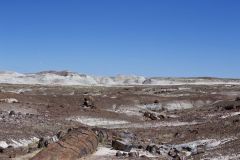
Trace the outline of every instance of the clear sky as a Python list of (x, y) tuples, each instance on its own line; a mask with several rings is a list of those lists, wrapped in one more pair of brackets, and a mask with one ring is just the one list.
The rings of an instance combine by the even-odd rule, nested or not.
[(70, 70), (88, 74), (101, 75), (132, 74), (151, 76), (206, 76), (229, 77), (240, 78), (240, 0), (0, 0), (0, 70), (8, 70), (20, 72), (35, 72), (45, 70)]

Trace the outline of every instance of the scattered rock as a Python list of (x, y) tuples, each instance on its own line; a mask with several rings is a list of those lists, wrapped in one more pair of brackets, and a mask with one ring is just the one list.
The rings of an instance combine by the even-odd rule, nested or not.
[(157, 146), (153, 144), (154, 145), (148, 145), (146, 149), (148, 151), (153, 154), (156, 154), (158, 149), (158, 147)]
[(165, 112), (161, 112), (158, 116), (158, 118), (163, 119), (164, 119), (168, 118)]
[(144, 113), (144, 117), (148, 118), (152, 120), (157, 120), (158, 118), (156, 114), (155, 113), (151, 113), (147, 111), (145, 112)]
[(205, 146), (203, 145), (199, 145), (201, 146), (197, 146), (197, 154), (200, 154), (205, 153)]
[(4, 148), (0, 147), (0, 153), (3, 153), (4, 152)]
[(84, 101), (82, 106), (86, 108), (91, 108), (91, 109), (95, 108), (94, 101), (93, 103), (93, 98), (91, 97), (87, 98), (84, 98)]
[(57, 136), (58, 139), (62, 139), (60, 138), (64, 137), (65, 133), (63, 131), (59, 131), (56, 136)]
[(193, 134), (198, 134), (199, 133), (197, 129), (189, 129), (189, 132)]
[(231, 122), (234, 124), (236, 124), (240, 122), (240, 120), (239, 119), (235, 119)]
[(179, 151), (175, 148), (171, 148), (169, 152), (168, 153), (169, 156), (173, 158), (175, 158), (180, 157), (178, 155)]
[(152, 113), (146, 112), (144, 113), (144, 117), (149, 118), (150, 118), (150, 114)]
[(57, 135), (54, 136), (48, 139), (48, 144), (57, 142), (58, 140), (59, 142), (59, 137), (58, 139)]
[(128, 155), (125, 151), (124, 153), (123, 151), (122, 156), (126, 157)]
[(122, 157), (123, 155), (119, 150), (116, 154), (117, 157)]
[(112, 144), (113, 149), (127, 152), (130, 152), (132, 148), (132, 144), (130, 144), (127, 140), (123, 141), (119, 140), (114, 140), (113, 139)]
[(38, 148), (43, 148), (48, 146), (48, 140), (44, 138), (40, 138), (39, 142), (38, 143)]
[(10, 111), (9, 116), (13, 116), (16, 115), (15, 111)]
[(181, 149), (188, 151), (188, 152), (192, 152), (192, 148), (188, 146), (185, 146)]
[(136, 148), (140, 149), (144, 149), (145, 148), (141, 145), (140, 145)]
[(129, 151), (128, 156), (132, 158), (136, 158), (139, 157), (139, 153), (137, 152), (130, 152)]
[(236, 105), (236, 109), (239, 110), (240, 110), (240, 105)]
[(150, 115), (150, 119), (153, 120), (157, 120), (159, 118), (155, 115), (157, 114), (151, 113)]
[(240, 101), (240, 97), (236, 97), (235, 101)]
[(154, 104), (158, 104), (159, 102), (159, 100), (155, 100), (154, 103)]
[(234, 109), (234, 105), (228, 105), (223, 108), (226, 110), (233, 110)]
[(99, 131), (98, 131), (97, 135), (100, 143), (104, 143), (108, 138), (108, 135), (106, 131), (101, 130)]
[(73, 128), (69, 128), (67, 132), (68, 133), (69, 133), (75, 129)]

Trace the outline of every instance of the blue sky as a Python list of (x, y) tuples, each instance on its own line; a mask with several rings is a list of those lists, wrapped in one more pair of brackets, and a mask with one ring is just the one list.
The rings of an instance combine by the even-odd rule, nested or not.
[(33, 0), (6, 0), (0, 2), (0, 70), (9, 70), (21, 72), (35, 72), (45, 70), (69, 70), (83, 73), (99, 75), (134, 74), (149, 76), (206, 76), (229, 77), (240, 78), (240, 0)]

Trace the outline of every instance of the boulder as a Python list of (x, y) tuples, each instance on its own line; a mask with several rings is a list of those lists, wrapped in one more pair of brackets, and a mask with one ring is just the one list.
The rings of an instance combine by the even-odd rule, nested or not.
[(113, 149), (127, 152), (130, 152), (132, 148), (132, 144), (130, 144), (128, 140), (114, 140), (113, 139), (112, 144)]

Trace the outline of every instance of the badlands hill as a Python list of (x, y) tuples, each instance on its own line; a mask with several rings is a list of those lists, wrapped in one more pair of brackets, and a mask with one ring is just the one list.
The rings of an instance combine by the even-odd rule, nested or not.
[(25, 74), (14, 72), (8, 72), (4, 71), (0, 73), (0, 83), (15, 84), (30, 84), (53, 85), (71, 85), (94, 86), (108, 86), (131, 85), (185, 85), (187, 84), (192, 85), (196, 84), (197, 85), (205, 85), (228, 84), (233, 84), (237, 85), (240, 84), (240, 79), (233, 79), (213, 78), (207, 77), (185, 78), (174, 78), (152, 77), (147, 77), (139, 76), (131, 75), (133, 76), (119, 75), (114, 77), (100, 76), (93, 76), (66, 71), (46, 71), (35, 73), (29, 73)]

